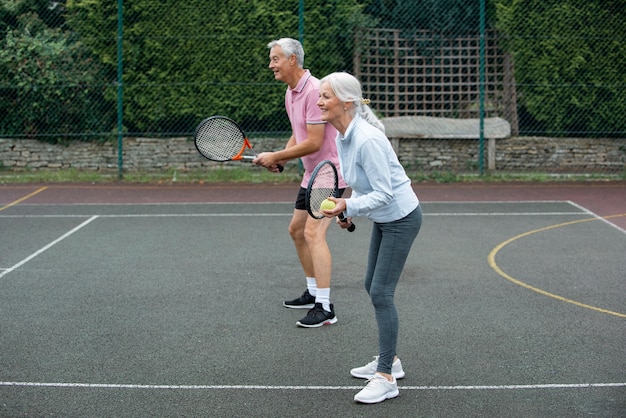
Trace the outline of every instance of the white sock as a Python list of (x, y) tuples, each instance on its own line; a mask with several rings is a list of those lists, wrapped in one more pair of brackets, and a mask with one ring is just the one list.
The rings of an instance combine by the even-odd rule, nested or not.
[(309, 292), (310, 295), (315, 297), (317, 294), (317, 290), (316, 279), (313, 277), (306, 277), (307, 284), (307, 288)]
[(323, 309), (329, 312), (331, 311), (330, 306), (330, 288), (318, 288), (315, 302), (317, 303), (321, 303), (323, 307)]

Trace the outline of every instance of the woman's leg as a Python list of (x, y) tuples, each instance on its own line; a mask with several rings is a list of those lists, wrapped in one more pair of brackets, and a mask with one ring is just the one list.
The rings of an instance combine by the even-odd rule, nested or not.
[(413, 242), (420, 229), (422, 216), (420, 206), (414, 211), (401, 220), (382, 224), (375, 224), (372, 235), (372, 242), (378, 241), (380, 245), (370, 245), (370, 252), (368, 264), (368, 274), (366, 278), (366, 287), (374, 306), (379, 335), (379, 355), (377, 371), (391, 375), (392, 365), (396, 352), (399, 325), (398, 316), (394, 301), (395, 290)]

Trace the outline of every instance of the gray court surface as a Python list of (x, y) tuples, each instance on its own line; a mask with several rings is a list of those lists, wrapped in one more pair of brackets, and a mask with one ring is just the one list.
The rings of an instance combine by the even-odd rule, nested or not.
[(412, 249), (396, 297), (401, 323), (399, 351), (407, 376), (399, 381), (400, 397), (373, 406), (353, 403), (353, 396), (366, 382), (350, 377), (349, 369), (369, 362), (376, 353), (377, 341), (373, 310), (362, 284), (371, 223), (365, 218), (356, 218), (357, 230), (352, 234), (331, 226), (329, 240), (334, 258), (332, 294), (339, 323), (318, 329), (300, 329), (294, 324), (307, 312), (283, 308), (282, 301), (298, 296), (304, 289), (304, 279), (286, 228), (291, 214), (291, 204), (20, 205), (0, 211), (0, 416), (119, 417), (169, 416), (252, 417), (626, 417), (626, 299), (625, 276), (626, 232), (570, 202), (461, 203), (423, 203), (424, 225)]

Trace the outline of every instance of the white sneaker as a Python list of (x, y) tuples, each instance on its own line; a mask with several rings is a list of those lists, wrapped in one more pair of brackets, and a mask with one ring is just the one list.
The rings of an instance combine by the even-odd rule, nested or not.
[(379, 374), (375, 374), (368, 382), (367, 386), (354, 396), (354, 400), (357, 402), (371, 404), (381, 402), (385, 400), (397, 397), (399, 393), (396, 379), (394, 378), (393, 382), (389, 382), (385, 377)]
[[(379, 356), (374, 356), (374, 361), (371, 362), (364, 366), (352, 369), (350, 373), (353, 377), (367, 379), (371, 379), (377, 371), (378, 361)], [(399, 358), (393, 362), (391, 372), (392, 376), (396, 379), (401, 379), (405, 377), (405, 373), (403, 370), (401, 362)]]

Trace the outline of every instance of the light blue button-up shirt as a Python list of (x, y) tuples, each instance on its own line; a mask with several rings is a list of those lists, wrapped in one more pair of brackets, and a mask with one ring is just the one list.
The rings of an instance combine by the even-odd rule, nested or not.
[(346, 200), (347, 207), (345, 213), (346, 217), (366, 216), (374, 222), (381, 223), (391, 222), (403, 218), (417, 208), (419, 201), (411, 186), (411, 182), (399, 161), (388, 139), (383, 132), (369, 123), (357, 114), (344, 134), (338, 133), (336, 140), (340, 163), (340, 170), (346, 182), (352, 189), (351, 198)]

